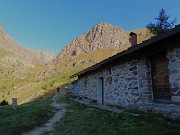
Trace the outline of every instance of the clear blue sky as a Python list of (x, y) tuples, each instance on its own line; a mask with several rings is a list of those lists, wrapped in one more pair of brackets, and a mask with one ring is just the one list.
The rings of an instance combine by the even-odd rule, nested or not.
[(28, 48), (48, 50), (54, 52), (58, 53), (62, 47), (69, 43), (76, 37), (89, 30), (96, 24), (102, 22), (107, 22), (113, 25), (122, 27), (127, 31), (139, 28), (145, 27), (149, 22), (153, 21), (153, 18), (158, 15), (161, 8), (165, 9), (167, 14), (172, 16), (172, 18), (177, 17), (178, 21), (177, 23), (180, 23), (180, 0), (0, 0), (0, 23), (4, 28), (7, 33), (16, 41), (24, 47)]

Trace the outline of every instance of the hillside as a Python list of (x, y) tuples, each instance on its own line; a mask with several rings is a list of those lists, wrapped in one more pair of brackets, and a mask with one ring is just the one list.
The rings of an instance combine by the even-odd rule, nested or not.
[(31, 63), (46, 63), (52, 61), (56, 55), (53, 53), (46, 51), (39, 50), (27, 49), (22, 47), (17, 43), (4, 31), (2, 27), (0, 27), (0, 49), (4, 50), (8, 52), (10, 52), (18, 56)]
[(17, 97), (19, 102), (17, 103), (27, 100), (29, 101), (33, 99), (32, 97), (37, 97), (37, 95), (41, 95), (48, 91), (42, 88), (46, 83), (47, 82), (42, 80), (45, 78), (54, 76), (54, 74), (53, 69), (54, 69), (53, 65), (48, 65), (47, 63), (53, 60), (56, 55), (53, 53), (46, 51), (36, 50), (23, 48), (17, 43), (4, 31), (2, 27), (0, 27), (0, 102), (4, 99), (8, 100), (10, 103), (12, 97)]
[[(119, 26), (114, 26), (110, 24), (104, 22), (96, 25), (89, 31), (74, 39), (73, 39), (71, 43), (62, 48), (60, 52), (57, 56), (54, 61), (55, 61), (63, 66), (63, 69), (70, 67), (76, 67), (76, 69), (83, 69), (95, 64), (117, 53), (127, 49), (130, 47), (129, 36), (130, 31), (124, 31), (123, 28), (117, 27)], [(133, 32), (137, 33), (138, 39), (138, 43), (140, 43), (145, 40), (149, 39), (151, 36), (148, 32), (146, 28), (142, 29), (133, 30)]]
[(56, 59), (56, 61), (60, 61), (66, 56), (76, 56), (82, 54), (87, 54), (88, 52), (92, 52), (96, 50), (99, 50), (105, 48), (124, 49), (126, 49), (128, 45), (129, 47), (130, 45), (128, 40), (128, 36), (126, 33), (122, 28), (106, 23), (102, 23), (95, 25), (90, 31), (86, 32), (82, 35), (80, 37), (76, 38), (69, 44), (65, 46), (57, 56)]
[[(97, 63), (109, 57), (130, 47), (129, 38), (129, 32), (124, 31), (123, 29), (117, 26), (113, 26), (107, 23), (101, 23), (96, 25), (89, 31), (85, 33), (81, 36), (75, 39), (69, 44), (63, 48), (59, 54), (55, 58), (55, 54), (51, 53), (47, 51), (36, 50), (23, 48), (8, 36), (4, 31), (2, 27), (0, 29), (0, 102), (4, 99), (8, 100), (11, 104), (11, 98), (14, 97), (18, 98), (18, 103), (21, 104), (33, 100), (33, 99), (48, 93), (55, 88), (63, 84), (70, 82), (74, 80), (69, 80), (69, 76), (84, 69)], [(138, 42), (142, 42), (144, 39), (148, 39), (151, 36), (148, 34), (146, 29), (133, 30), (138, 34)]]

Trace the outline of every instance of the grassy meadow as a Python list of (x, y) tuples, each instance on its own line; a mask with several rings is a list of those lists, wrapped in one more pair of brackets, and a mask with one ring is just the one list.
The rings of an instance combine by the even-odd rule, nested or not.
[(138, 116), (134, 116), (129, 113), (131, 112), (126, 111), (123, 113), (117, 114), (119, 113), (115, 113), (108, 111), (82, 105), (71, 100), (68, 99), (71, 97), (65, 96), (61, 96), (59, 99), (60, 102), (65, 102), (69, 105), (65, 108), (68, 110), (62, 120), (58, 122), (56, 126), (54, 131), (51, 133), (54, 135), (179, 135), (180, 133), (180, 120), (175, 121), (165, 118), (160, 115), (150, 114), (138, 111), (135, 113), (139, 115)]
[[(10, 106), (6, 106), (0, 107), (0, 135), (19, 135), (36, 127), (44, 124), (55, 113), (54, 109), (50, 105), (50, 98), (58, 86), (62, 90), (73, 81), (77, 78), (69, 79), (71, 75), (78, 72), (128, 48), (124, 48), (118, 49), (109, 48), (97, 50), (89, 53), (70, 57), (65, 57), (61, 62), (57, 63), (53, 62), (42, 65), (34, 65), (31, 67), (25, 67), (27, 66), (23, 59), (10, 52), (5, 51), (0, 49), (0, 101), (5, 100), (11, 104), (11, 98), (17, 98), (18, 104), (18, 110), (12, 110)], [(115, 135), (124, 134), (130, 135), (134, 133), (140, 135), (145, 131), (144, 135), (155, 134), (161, 134), (165, 133), (164, 135), (172, 133), (174, 135), (179, 132), (177, 123), (165, 120), (163, 118), (155, 116), (150, 116), (145, 114), (141, 114), (141, 117), (136, 117), (132, 116), (127, 112), (121, 114), (111, 113), (111, 112), (81, 105), (69, 100), (69, 97), (63, 96), (59, 97), (60, 102), (65, 102), (70, 105), (66, 108), (68, 111), (59, 123), (58, 122), (52, 134), (57, 135)], [(143, 30), (138, 31), (142, 32)]]

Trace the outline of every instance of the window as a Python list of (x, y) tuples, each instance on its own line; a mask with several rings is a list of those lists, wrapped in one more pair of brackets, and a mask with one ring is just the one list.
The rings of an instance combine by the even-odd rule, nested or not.
[(111, 75), (111, 68), (108, 68), (106, 71), (106, 75)]

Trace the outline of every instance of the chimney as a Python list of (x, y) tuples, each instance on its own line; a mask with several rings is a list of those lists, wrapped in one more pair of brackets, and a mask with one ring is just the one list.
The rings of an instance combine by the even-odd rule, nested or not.
[(129, 40), (131, 44), (131, 46), (133, 46), (137, 44), (137, 34), (133, 32), (132, 32), (128, 35), (130, 36)]

